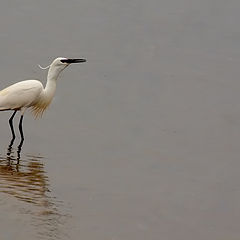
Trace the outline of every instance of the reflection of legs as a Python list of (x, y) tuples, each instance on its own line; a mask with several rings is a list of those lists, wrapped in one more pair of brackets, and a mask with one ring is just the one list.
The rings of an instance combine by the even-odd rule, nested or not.
[(10, 160), (11, 160), (12, 147), (14, 142), (14, 139), (16, 138), (12, 138), (9, 144), (7, 154), (7, 159)]
[(19, 164), (20, 156), (22, 148), (23, 142), (24, 142), (24, 138), (22, 138), (17, 150), (17, 164)]
[(25, 140), (24, 139), (23, 131), (22, 126), (23, 119), (23, 115), (22, 114), (20, 120), (19, 125), (19, 129), (21, 137), (21, 141)]
[(9, 120), (9, 123), (12, 134), (12, 140), (16, 139), (15, 138), (15, 136), (13, 124), (13, 119), (17, 111), (18, 110), (15, 110)]

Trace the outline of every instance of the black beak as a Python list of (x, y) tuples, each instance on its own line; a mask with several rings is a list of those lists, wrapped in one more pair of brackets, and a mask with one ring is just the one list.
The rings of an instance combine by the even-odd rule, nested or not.
[(61, 59), (63, 60), (59, 60), (63, 63), (69, 63), (67, 64), (76, 63), (81, 63), (86, 62), (86, 59)]

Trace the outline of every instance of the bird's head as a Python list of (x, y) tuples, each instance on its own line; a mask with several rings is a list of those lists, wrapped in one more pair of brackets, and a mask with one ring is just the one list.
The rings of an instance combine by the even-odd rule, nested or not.
[(86, 59), (70, 58), (59, 57), (57, 58), (51, 63), (50, 67), (60, 71), (64, 70), (66, 67), (73, 63), (81, 63), (86, 62)]
[(40, 67), (42, 66), (38, 65), (41, 69), (47, 69), (49, 68), (48, 74), (48, 78), (53, 78), (57, 79), (57, 78), (61, 71), (62, 71), (68, 66), (73, 63), (79, 63), (86, 62), (86, 60), (84, 59), (77, 59), (69, 58), (59, 57), (55, 59), (50, 65), (46, 67)]

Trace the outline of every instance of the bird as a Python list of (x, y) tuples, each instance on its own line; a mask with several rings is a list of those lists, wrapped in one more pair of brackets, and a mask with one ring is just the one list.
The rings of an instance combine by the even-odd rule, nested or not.
[(32, 113), (36, 118), (42, 115), (47, 108), (50, 104), (55, 94), (57, 81), (60, 73), (68, 66), (73, 63), (81, 63), (86, 62), (86, 59), (78, 58), (72, 58), (58, 57), (47, 67), (42, 69), (49, 68), (45, 88), (39, 80), (27, 80), (21, 81), (7, 87), (0, 91), (0, 111), (5, 111), (9, 110), (14, 111), (9, 119), (9, 123), (12, 135), (12, 142), (15, 138), (15, 134), (13, 124), (13, 120), (17, 112), (20, 111), (21, 114), (19, 124), (19, 130), (22, 143), (24, 138), (22, 123), (24, 114), (27, 109), (31, 109)]

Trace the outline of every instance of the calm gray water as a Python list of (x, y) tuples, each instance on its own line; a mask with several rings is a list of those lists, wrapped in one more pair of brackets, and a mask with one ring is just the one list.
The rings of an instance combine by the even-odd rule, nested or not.
[(220, 240), (240, 238), (240, 92), (240, 2), (235, 0), (147, 0), (101, 0), (37, 1), (29, 0), (11, 1), (0, 3), (0, 89), (19, 80), (37, 78), (45, 82), (46, 72), (38, 68), (37, 63), (46, 66), (57, 56), (85, 58), (89, 61), (85, 64), (71, 66), (63, 72), (59, 80), (55, 100), (41, 120), (34, 120), (30, 113), (25, 114), (24, 124), (25, 138), (18, 165), (18, 137), (11, 149), (7, 149), (11, 138), (8, 124), (9, 112), (0, 112), (0, 239), (37, 240), (80, 240), (160, 240), (200, 240), (205, 239)]

